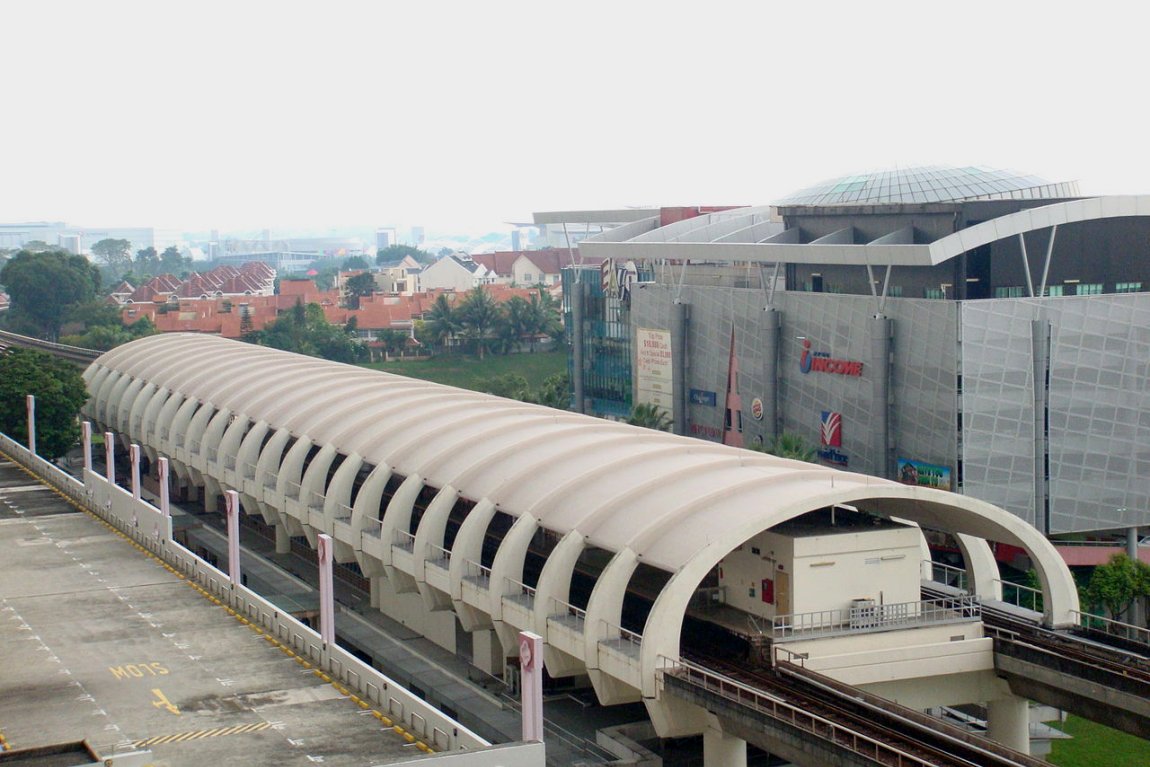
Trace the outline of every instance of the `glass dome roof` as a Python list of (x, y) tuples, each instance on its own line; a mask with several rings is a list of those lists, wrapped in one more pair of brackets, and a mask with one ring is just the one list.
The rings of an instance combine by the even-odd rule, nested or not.
[(851, 175), (823, 182), (799, 191), (775, 202), (776, 205), (845, 205), (948, 202), (975, 199), (1031, 199), (1077, 197), (1078, 193), (1077, 182), (1052, 183), (1034, 175), (979, 166), (958, 167), (948, 166), (918, 166)]

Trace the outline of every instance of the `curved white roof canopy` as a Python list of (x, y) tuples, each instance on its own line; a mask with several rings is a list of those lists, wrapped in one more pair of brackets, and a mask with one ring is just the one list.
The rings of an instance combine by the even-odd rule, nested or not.
[(929, 243), (914, 243), (910, 230), (895, 230), (865, 243), (853, 242), (853, 231), (844, 230), (808, 243), (798, 242), (798, 229), (782, 229), (782, 224), (771, 222), (765, 208), (745, 208), (702, 216), (658, 229), (648, 220), (648, 229), (620, 242), (605, 238), (590, 238), (579, 244), (581, 254), (590, 259), (683, 259), (709, 262), (830, 264), (867, 266), (935, 266), (974, 248), (1013, 236), (1058, 225), (1109, 218), (1150, 216), (1150, 195), (1094, 197), (1065, 201), (1018, 211), (975, 225)]
[[(707, 567), (747, 537), (790, 516), (836, 503), (855, 503), (871, 512), (910, 519), (931, 527), (1012, 543), (1028, 550), (1036, 560), (1045, 585), (1053, 590), (1047, 619), (1061, 625), (1077, 605), (1069, 575), (1053, 549), (1040, 534), (1005, 511), (973, 499), (543, 407), (214, 337), (191, 334), (163, 334), (131, 342), (101, 356), (84, 374), (98, 399), (123, 395), (127, 378), (155, 385), (148, 392), (165, 389), (291, 433), (405, 475), (417, 475), (434, 487), (450, 486), (472, 501), (488, 500), (513, 518), (530, 513), (542, 526), (561, 535), (579, 530), (586, 542), (612, 552), (632, 551), (639, 561), (673, 573)], [(94, 402), (98, 414), (105, 403)]]

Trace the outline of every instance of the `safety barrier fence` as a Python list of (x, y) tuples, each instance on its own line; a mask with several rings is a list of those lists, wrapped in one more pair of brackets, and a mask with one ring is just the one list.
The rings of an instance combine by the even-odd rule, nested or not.
[(968, 574), (964, 568), (954, 566), (939, 562), (931, 562), (932, 580), (965, 591), (970, 592), (967, 583)]
[(829, 634), (888, 629), (975, 620), (981, 618), (981, 603), (976, 596), (964, 596), (902, 603), (876, 604), (869, 600), (859, 600), (857, 605), (846, 608), (777, 616), (773, 620), (769, 633), (774, 640), (805, 638)]
[(318, 633), (245, 586), (231, 582), (230, 577), (172, 539), (169, 519), (145, 500), (135, 500), (130, 492), (110, 483), (101, 475), (86, 470), (83, 483), (46, 460), (30, 453), (27, 448), (0, 433), (0, 450), (80, 506), (90, 511), (167, 563), (190, 581), (198, 585), (235, 615), (254, 625), (318, 669), (436, 751), (487, 748), (489, 743), (339, 646), (323, 642)]
[(683, 681), (687, 686), (711, 693), (742, 708), (750, 709), (777, 721), (784, 722), (881, 764), (897, 767), (924, 767), (933, 764), (889, 744), (883, 743), (845, 726), (804, 710), (777, 697), (690, 662), (660, 656), (657, 672), (660, 686), (667, 688), (667, 677), (673, 677)]

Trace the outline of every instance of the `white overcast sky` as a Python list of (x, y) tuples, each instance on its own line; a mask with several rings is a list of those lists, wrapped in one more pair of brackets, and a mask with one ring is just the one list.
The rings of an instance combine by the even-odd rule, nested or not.
[(413, 224), (452, 229), (492, 226), (545, 210), (653, 205), (762, 204), (823, 179), (861, 170), (916, 164), (979, 164), (1031, 172), (1052, 180), (1079, 180), (1084, 194), (1150, 193), (1150, 47), (1146, 40), (1150, 11), (1143, 3), (995, 2), (660, 2), (572, 0), (565, 2), (335, 2), (60, 2), (9, 0), (0, 5), (3, 116), (0, 120), (0, 222), (61, 219), (77, 225), (149, 225), (187, 229)]

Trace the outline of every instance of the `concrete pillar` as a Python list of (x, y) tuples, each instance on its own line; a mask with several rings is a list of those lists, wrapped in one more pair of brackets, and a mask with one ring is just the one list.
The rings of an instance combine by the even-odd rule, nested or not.
[(687, 435), (688, 391), (686, 385), (686, 373), (688, 365), (687, 340), (690, 315), (690, 305), (676, 301), (671, 306), (670, 329), (672, 353), (673, 430), (674, 434)]
[(987, 737), (1007, 747), (1025, 754), (1030, 754), (1029, 703), (1025, 698), (1011, 696), (988, 702), (988, 722)]
[(84, 471), (91, 471), (93, 466), (92, 459), (92, 426), (90, 421), (83, 421), (81, 425), (82, 435), (83, 457)]
[(762, 418), (765, 442), (769, 442), (779, 435), (778, 391), (779, 373), (778, 367), (779, 355), (779, 342), (781, 322), (781, 313), (773, 309), (765, 309), (762, 315), (761, 326), (761, 341), (764, 357), (763, 379), (766, 388), (763, 393), (763, 411)]
[(322, 641), (329, 647), (335, 644), (334, 595), (333, 576), (334, 542), (330, 535), (322, 533), (317, 536), (317, 566), (319, 578), (320, 608), (320, 633)]
[(872, 405), (874, 416), (873, 443), (871, 448), (874, 452), (873, 472), (878, 476), (888, 478), (893, 476), (890, 449), (890, 343), (893, 330), (891, 320), (883, 315), (876, 315), (869, 320), (870, 328), (871, 350), (868, 366), (872, 379)]
[(109, 484), (115, 484), (115, 463), (114, 459), (115, 441), (115, 437), (112, 432), (108, 431), (104, 433), (105, 443), (106, 477)]
[(139, 501), (141, 497), (140, 450), (140, 446), (134, 443), (129, 446), (130, 474), (130, 485), (134, 501)]
[(31, 453), (35, 455), (37, 453), (36, 438), (35, 396), (29, 393), (26, 397), (27, 419), (28, 443), (28, 448)]
[(585, 413), (585, 398), (583, 382), (584, 356), (584, 303), (586, 292), (586, 283), (584, 279), (586, 275), (580, 274), (580, 270), (573, 270), (573, 280), (570, 293), (571, 306), (572, 372), (574, 396), (574, 411), (580, 413)]
[(1127, 529), (1126, 542), (1126, 552), (1128, 557), (1133, 560), (1137, 561), (1138, 557), (1139, 527), (1131, 527)]
[(703, 732), (704, 752), (704, 767), (747, 767), (747, 746), (746, 741), (726, 734), (709, 726)]
[(1034, 497), (1035, 501), (1033, 525), (1044, 534), (1049, 535), (1049, 522), (1046, 511), (1047, 505), (1046, 463), (1047, 443), (1046, 413), (1047, 409), (1047, 384), (1050, 330), (1050, 325), (1047, 320), (1032, 320), (1033, 402), (1033, 426), (1034, 440), (1033, 457)]
[(381, 585), (382, 576), (377, 577), (371, 577), (369, 580), (370, 587), (369, 606), (379, 610), (381, 602)]
[(227, 532), (228, 542), (228, 572), (233, 586), (241, 585), (243, 581), (241, 569), (240, 550), (239, 516), (240, 512), (240, 504), (237, 491), (228, 491), (226, 495), (227, 504), (226, 509)]
[(274, 525), (275, 533), (275, 554), (291, 554), (291, 544), (290, 535), (285, 524), (280, 524)]

